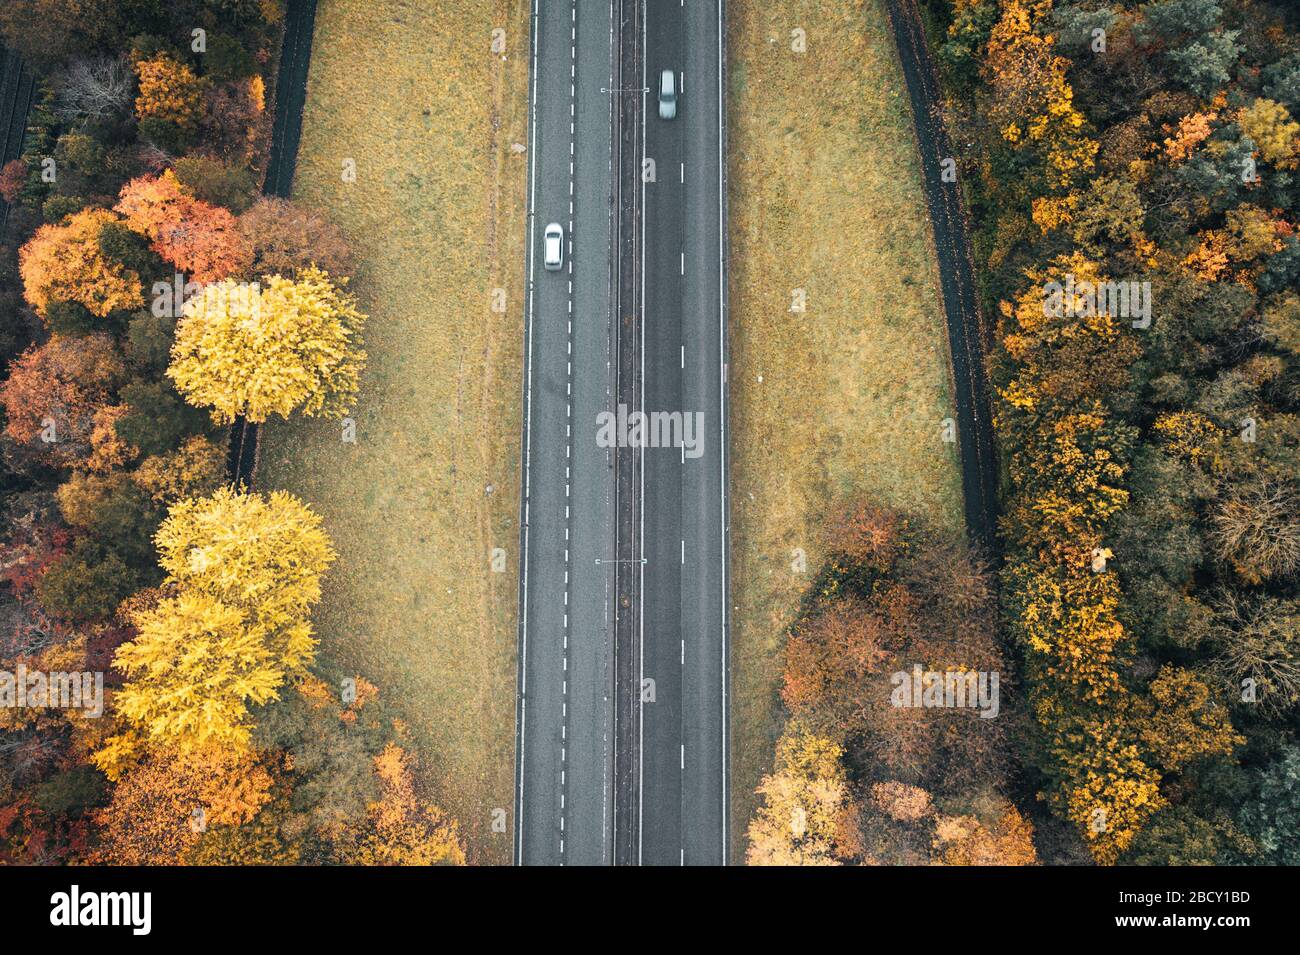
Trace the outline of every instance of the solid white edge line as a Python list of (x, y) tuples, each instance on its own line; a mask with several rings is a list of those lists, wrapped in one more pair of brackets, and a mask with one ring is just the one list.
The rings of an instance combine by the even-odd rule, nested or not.
[(529, 133), (530, 159), (528, 209), (526, 213), (526, 245), (528, 285), (527, 310), (527, 367), (525, 371), (524, 506), (523, 547), (521, 557), (521, 594), (519, 611), (521, 623), (520, 650), (520, 712), (517, 744), (519, 748), (517, 792), (515, 865), (523, 865), (524, 792), (526, 745), (527, 679), (527, 594), (528, 590), (529, 500), (531, 485), (531, 418), (535, 257), (533, 234), (533, 219), (535, 212), (537, 149), (536, 134), (539, 0), (534, 0), (531, 25), (531, 75)]
[[(640, 366), (640, 407), (644, 408), (645, 360), (645, 273), (644, 262), (646, 211), (645, 206), (646, 184), (642, 176), (641, 189), (641, 202), (642, 220), (640, 249), (641, 269), (640, 317), (641, 331)], [(638, 865), (642, 864), (644, 786), (644, 697), (638, 690), (638, 822), (637, 855)], [(639, 686), (644, 686), (644, 585), (645, 567), (643, 559), (640, 565), (638, 640), (639, 658)], [(642, 556), (644, 552), (644, 497), (645, 480), (643, 455), (637, 455), (640, 466), (640, 530), (638, 543)], [(648, 87), (642, 92), (642, 169), (644, 165), (646, 145), (646, 104), (648, 93)], [(642, 5), (642, 56), (646, 52), (648, 5)], [(643, 88), (646, 65), (643, 60)]]
[(723, 801), (722, 838), (722, 865), (728, 865), (729, 821), (729, 750), (728, 691), (729, 641), (728, 637), (727, 534), (726, 375), (726, 215), (724, 130), (725, 126), (725, 0), (718, 0), (718, 117), (719, 183), (719, 304), (720, 380), (720, 463), (722, 580), (722, 797)]

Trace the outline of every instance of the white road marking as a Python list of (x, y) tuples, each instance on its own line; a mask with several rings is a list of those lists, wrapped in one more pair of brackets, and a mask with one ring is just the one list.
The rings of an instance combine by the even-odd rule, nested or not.
[[(602, 862), (607, 856), (607, 852), (612, 856), (613, 838), (606, 844), (605, 835), (612, 832), (614, 812), (612, 794), (611, 767), (616, 763), (617, 745), (617, 734), (611, 732), (613, 718), (612, 705), (606, 711), (606, 722), (603, 739), (611, 748), (614, 758), (604, 763), (602, 771)], [(609, 43), (612, 51), (615, 36), (614, 21), (614, 4), (610, 3), (608, 22)], [(605, 578), (604, 620), (610, 621), (610, 577)], [(611, 402), (612, 363), (608, 358), (606, 364), (606, 402)], [(614, 111), (614, 98), (611, 94), (607, 99), (608, 114), (611, 130)], [(607, 172), (612, 182), (614, 177), (613, 168), (613, 154), (611, 149), (607, 165)], [(607, 349), (611, 342), (610, 331), (607, 325)], [(611, 73), (610, 89), (615, 86)], [(610, 696), (607, 692), (605, 700), (610, 703)]]
[[(572, 369), (574, 292), (573, 274), (574, 268), (574, 248), (573, 227), (575, 184), (576, 104), (576, 0), (571, 0), (570, 99), (569, 190), (568, 249), (567, 273), (568, 277), (566, 360), (565, 537), (563, 640), (562, 670), (566, 677), (562, 680), (561, 767), (560, 833), (565, 830), (567, 748), (564, 744), (567, 739), (568, 712), (567, 707), (568, 690), (567, 675), (569, 660), (569, 626), (570, 576), (568, 540), (570, 536), (571, 506), (571, 490), (569, 466), (572, 456), (572, 432), (573, 408), (571, 399), (573, 375)], [(566, 864), (564, 838), (560, 837), (560, 864)]]
[(527, 257), (528, 293), (527, 304), (527, 366), (525, 374), (525, 416), (523, 495), (524, 499), (523, 538), (521, 562), (520, 714), (517, 742), (519, 749), (519, 775), (517, 787), (515, 862), (522, 862), (524, 826), (523, 811), (526, 745), (527, 694), (527, 621), (529, 514), (531, 479), (531, 404), (533, 315), (535, 265), (534, 242), (532, 235), (535, 213), (536, 168), (537, 164), (536, 133), (537, 100), (536, 85), (538, 52), (536, 23), (538, 15), (538, 0), (533, 0), (532, 11), (531, 62), (529, 128), (530, 165), (529, 174), (527, 230), (528, 234)]

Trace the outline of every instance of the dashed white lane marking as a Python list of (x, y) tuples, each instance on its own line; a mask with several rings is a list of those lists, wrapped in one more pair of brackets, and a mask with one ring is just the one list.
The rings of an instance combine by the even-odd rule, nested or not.
[(571, 500), (570, 465), (572, 458), (573, 313), (574, 309), (573, 256), (573, 229), (575, 181), (576, 109), (576, 0), (571, 1), (570, 92), (569, 191), (568, 248), (569, 254), (567, 264), (568, 281), (566, 363), (565, 528), (563, 616), (562, 693), (561, 749), (560, 772), (560, 864), (566, 863), (564, 833), (566, 828), (568, 689), (567, 677), (569, 658), (570, 555), (568, 544), (570, 537)]

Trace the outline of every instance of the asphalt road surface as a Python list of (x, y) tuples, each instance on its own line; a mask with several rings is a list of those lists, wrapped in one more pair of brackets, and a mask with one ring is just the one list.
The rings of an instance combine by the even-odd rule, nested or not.
[[(719, 0), (615, 0), (536, 3), (533, 15), (524, 412), (520, 652), (517, 745), (516, 861), (522, 864), (724, 864), (727, 855), (727, 740), (725, 348), (723, 263), (721, 23)], [(645, 447), (616, 457), (626, 481), (615, 481), (616, 451), (597, 443), (598, 414), (616, 411), (620, 394), (640, 398), (639, 411), (674, 413), (690, 446)], [(550, 221), (564, 226), (567, 248), (563, 270), (549, 271), (542, 266), (542, 232)], [(659, 72), (666, 68), (679, 76), (678, 116), (671, 121), (657, 117)], [(617, 607), (615, 570), (636, 577), (631, 606)], [(632, 132), (641, 163), (614, 163), (622, 134)], [(636, 622), (631, 644), (614, 643), (615, 617)], [(636, 508), (635, 532), (616, 532), (620, 505)], [(628, 183), (622, 169), (648, 169), (652, 159), (655, 173)], [(634, 297), (619, 294), (629, 273), (642, 284)], [(633, 388), (617, 371), (632, 356)], [(616, 773), (616, 752), (632, 772)], [(641, 35), (623, 35), (630, 22)]]
[[(644, 154), (655, 162), (656, 181), (643, 183), (643, 383), (646, 409), (692, 413), (701, 425), (701, 444), (695, 448), (652, 448), (645, 451), (642, 500), (643, 531), (642, 637), (643, 679), (655, 680), (655, 701), (642, 703), (640, 861), (645, 864), (724, 864), (726, 825), (726, 675), (724, 485), (725, 426), (723, 384), (721, 145), (722, 128), (720, 15), (717, 2), (649, 2), (645, 16), (644, 65), (651, 94), (645, 115)], [(676, 119), (660, 120), (656, 102), (662, 70), (675, 71), (680, 91)]]
[[(609, 302), (611, 9), (607, 1), (536, 3), (533, 21), (529, 177), (524, 464), (517, 770), (516, 860), (524, 864), (604, 864), (612, 861), (612, 739), (611, 602), (613, 484), (610, 455), (595, 443), (595, 415), (611, 403), (611, 332)], [(550, 222), (558, 222), (565, 231), (565, 266), (559, 271), (544, 269), (540, 237)]]

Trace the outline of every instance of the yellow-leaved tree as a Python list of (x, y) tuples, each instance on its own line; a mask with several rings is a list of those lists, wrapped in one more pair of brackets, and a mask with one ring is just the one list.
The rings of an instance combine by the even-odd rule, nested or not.
[(128, 677), (128, 684), (116, 695), (117, 713), (149, 739), (176, 741), (181, 748), (191, 748), (210, 743), (244, 745), (248, 742), (247, 705), (269, 702), (286, 677), (286, 663), (271, 650), (269, 635), (264, 628), (248, 622), (242, 611), (205, 592), (183, 592), (178, 598), (169, 598), (136, 617), (137, 637), (118, 648), (113, 665)]
[(308, 613), (320, 595), (320, 576), (336, 557), (316, 515), (299, 500), (281, 491), (265, 497), (224, 488), (201, 500), (186, 499), (172, 506), (156, 537), (161, 566), (169, 574), (163, 586), (174, 595), (135, 615), (136, 637), (118, 648), (113, 662), (129, 679), (115, 697), (116, 709), (126, 731), (110, 738), (94, 758), (97, 765), (115, 779), (137, 758), (144, 744), (173, 746), (185, 753), (214, 743), (235, 750), (247, 749), (252, 728), (248, 706), (275, 700), (284, 683), (301, 677), (313, 660), (316, 645)]
[(133, 64), (138, 80), (138, 93), (135, 103), (136, 116), (141, 120), (155, 119), (173, 123), (186, 128), (197, 125), (202, 111), (204, 81), (186, 64), (165, 52), (149, 58), (140, 58)]
[(992, 30), (983, 67), (992, 93), (989, 119), (995, 124), (1006, 142), (1016, 146), (1026, 146), (1044, 159), (1048, 182), (1053, 188), (1066, 189), (1092, 170), (1099, 144), (1085, 134), (1086, 118), (1073, 104), (1073, 91), (1066, 77), (1071, 61), (1055, 53), (1055, 37), (1038, 29), (1050, 10), (1050, 5), (1007, 0), (1002, 9), (1002, 17)]
[(1295, 156), (1300, 146), (1300, 124), (1296, 123), (1284, 105), (1269, 99), (1257, 99), (1248, 107), (1241, 110), (1236, 119), (1242, 130), (1255, 144), (1260, 154), (1266, 161), (1285, 168), (1296, 168)]
[(839, 865), (847, 839), (842, 831), (851, 813), (846, 811), (850, 805), (845, 771), (841, 763), (842, 748), (831, 740), (809, 733), (796, 725), (788, 728), (778, 743), (775, 772), (763, 779), (758, 789), (763, 801), (748, 828), (749, 846), (746, 859), (748, 865)]
[(320, 577), (336, 557), (319, 518), (305, 503), (280, 490), (265, 496), (222, 488), (205, 498), (184, 500), (171, 507), (156, 536), (160, 565), (170, 581), (184, 591), (202, 591), (246, 612), (251, 622), (266, 628), (276, 654), (290, 670), (305, 667), (315, 649), (307, 614), (320, 595)]
[(217, 424), (229, 423), (242, 413), (249, 421), (262, 422), (274, 413), (287, 418), (294, 410), (309, 416), (341, 417), (349, 411), (357, 395), (359, 374), (367, 359), (360, 340), (365, 318), (350, 295), (335, 286), (325, 272), (309, 267), (296, 280), (271, 275), (265, 287), (240, 285), (230, 280), (210, 285), (188, 302), (178, 326), (168, 374), (187, 401), (199, 407), (209, 407)]

